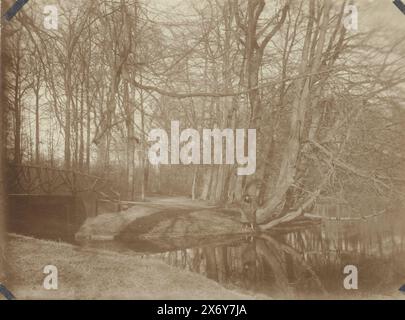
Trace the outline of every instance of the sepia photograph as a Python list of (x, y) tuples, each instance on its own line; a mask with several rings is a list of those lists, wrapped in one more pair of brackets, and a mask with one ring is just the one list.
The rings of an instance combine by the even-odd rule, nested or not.
[[(1, 0), (0, 89), (0, 300), (136, 300), (179, 301), (176, 306), (161, 302), (152, 312), (157, 316), (188, 318), (199, 315), (250, 316), (244, 300), (405, 300), (405, 0)], [(186, 300), (212, 301), (195, 309), (179, 302)]]

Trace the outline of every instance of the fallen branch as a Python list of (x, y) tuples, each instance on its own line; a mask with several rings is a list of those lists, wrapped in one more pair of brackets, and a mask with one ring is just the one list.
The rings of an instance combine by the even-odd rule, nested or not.
[(310, 214), (304, 214), (304, 218), (305, 217), (313, 219), (319, 219), (333, 221), (355, 221), (368, 220), (368, 219), (382, 215), (386, 213), (387, 209), (385, 209), (376, 213), (369, 215), (357, 217), (327, 217), (318, 215)]
[(275, 219), (263, 225), (259, 225), (259, 229), (264, 231), (272, 228), (280, 224), (288, 222), (293, 220), (297, 218), (302, 215), (303, 215), (304, 210), (311, 206), (312, 204), (316, 199), (319, 195), (321, 191), (321, 186), (317, 191), (313, 193), (311, 197), (301, 205), (298, 209), (283, 216)]
[(297, 209), (282, 216), (274, 219), (267, 223), (258, 226), (259, 230), (264, 231), (272, 228), (280, 224), (284, 223), (289, 222), (303, 215), (305, 210), (309, 208), (319, 196), (323, 188), (329, 180), (331, 172), (331, 168), (328, 173), (324, 177), (322, 181), (319, 185), (317, 190)]

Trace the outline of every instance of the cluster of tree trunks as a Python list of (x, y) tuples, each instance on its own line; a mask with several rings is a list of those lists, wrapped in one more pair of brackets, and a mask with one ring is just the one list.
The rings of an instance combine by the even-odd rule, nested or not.
[[(9, 158), (17, 163), (31, 162), (85, 171), (115, 179), (114, 183), (127, 200), (143, 199), (153, 191), (167, 193), (181, 189), (193, 198), (242, 207), (246, 194), (254, 200), (247, 212), (249, 221), (260, 231), (291, 223), (309, 213), (319, 198), (338, 199), (350, 198), (354, 190), (368, 199), (378, 198), (376, 209), (398, 199), (397, 190), (403, 182), (392, 178), (400, 172), (402, 154), (398, 152), (400, 125), (395, 125), (395, 118), (404, 117), (398, 106), (402, 94), (394, 95), (392, 89), (403, 81), (403, 61), (392, 56), (395, 45), (384, 51), (370, 41), (372, 33), (352, 34), (343, 26), (347, 1), (335, 4), (330, 0), (282, 1), (246, 0), (209, 1), (187, 8), (194, 11), (193, 22), (181, 20), (173, 13), (173, 24), (162, 23), (163, 15), (136, 0), (93, 0), (84, 2), (78, 11), (75, 4), (62, 4), (58, 31), (45, 30), (38, 26), (37, 4), (16, 16), (10, 38), (10, 70), (8, 74), (10, 110), (9, 125)], [(147, 158), (148, 146), (148, 131), (153, 128), (167, 128), (172, 120), (178, 120), (184, 128), (190, 127), (200, 131), (205, 128), (249, 128), (257, 130), (257, 172), (250, 177), (236, 175), (236, 166), (201, 166), (182, 171), (177, 167), (151, 167)], [(359, 202), (351, 199), (351, 205), (358, 210), (367, 210), (367, 201)], [(381, 112), (384, 107), (399, 111), (397, 115)], [(380, 133), (368, 136), (363, 133), (368, 130)], [(373, 56), (373, 61), (364, 59), (366, 53)], [(375, 150), (376, 160), (371, 160), (371, 150)], [(385, 163), (394, 162), (394, 169)], [(388, 150), (383, 148), (393, 141)]]

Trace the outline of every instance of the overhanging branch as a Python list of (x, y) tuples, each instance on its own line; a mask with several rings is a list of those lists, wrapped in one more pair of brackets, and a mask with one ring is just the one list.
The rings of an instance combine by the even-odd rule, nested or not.
[(285, 82), (290, 82), (299, 79), (322, 74), (334, 71), (337, 71), (337, 68), (333, 68), (313, 73), (308, 73), (303, 75), (270, 81), (260, 85), (245, 90), (224, 92), (199, 92), (181, 93), (169, 91), (152, 85), (146, 85), (140, 83), (134, 79), (128, 79), (134, 86), (140, 89), (148, 91), (152, 91), (157, 93), (161, 95), (179, 99), (191, 98), (196, 97), (209, 97), (220, 98), (236, 96), (243, 95), (247, 94), (252, 91), (268, 87)]

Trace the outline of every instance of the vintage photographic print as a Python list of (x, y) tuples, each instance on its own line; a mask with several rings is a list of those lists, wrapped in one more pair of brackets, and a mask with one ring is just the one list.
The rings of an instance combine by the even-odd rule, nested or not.
[[(235, 304), (205, 306), (201, 313), (244, 315), (248, 312), (237, 300), (404, 300), (405, 292), (405, 0), (371, 0), (1, 0), (1, 106), (0, 247), (0, 300), (235, 300)], [(163, 303), (155, 314), (191, 317), (192, 310), (180, 305), (177, 310)]]

